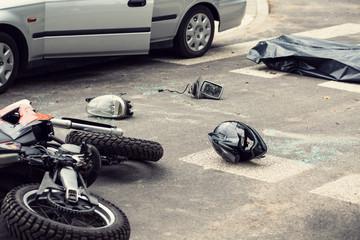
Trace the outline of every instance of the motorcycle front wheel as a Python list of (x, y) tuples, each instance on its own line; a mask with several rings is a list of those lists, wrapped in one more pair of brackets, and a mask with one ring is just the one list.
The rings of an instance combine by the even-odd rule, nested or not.
[(92, 239), (111, 239), (122, 240), (129, 239), (130, 235), (130, 227), (128, 219), (122, 211), (114, 205), (103, 199), (95, 196), (98, 200), (99, 204), (93, 212), (84, 214), (82, 213), (68, 212), (51, 205), (46, 197), (35, 199), (36, 194), (39, 187), (39, 184), (29, 184), (20, 186), (10, 191), (4, 199), (1, 209), (1, 214), (4, 223), (10, 234), (17, 239), (48, 239), (46, 240), (59, 239), (83, 240)]
[(66, 142), (69, 143), (78, 145), (84, 142), (92, 145), (96, 147), (102, 156), (121, 156), (131, 160), (152, 161), (158, 161), (163, 155), (163, 149), (160, 143), (153, 141), (121, 136), (99, 133), (76, 131), (71, 131), (66, 137)]

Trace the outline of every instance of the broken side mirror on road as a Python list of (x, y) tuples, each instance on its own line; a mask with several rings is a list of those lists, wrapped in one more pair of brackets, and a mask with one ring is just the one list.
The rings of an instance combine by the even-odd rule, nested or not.
[(176, 93), (181, 94), (185, 93), (185, 92), (189, 87), (188, 93), (193, 95), (194, 97), (198, 99), (202, 98), (215, 99), (217, 100), (221, 98), (223, 91), (223, 87), (219, 85), (209, 81), (205, 80), (203, 80), (201, 76), (192, 84), (189, 83), (186, 87), (183, 92), (175, 91), (177, 90), (163, 89), (158, 89), (159, 92), (162, 92), (167, 91)]
[(191, 84), (190, 88), (188, 92), (195, 96), (195, 98), (199, 99), (202, 98), (216, 99), (216, 100), (220, 99), (221, 96), (223, 92), (223, 87), (217, 84), (210, 82), (211, 81), (202, 80), (202, 77), (199, 77), (195, 83)]

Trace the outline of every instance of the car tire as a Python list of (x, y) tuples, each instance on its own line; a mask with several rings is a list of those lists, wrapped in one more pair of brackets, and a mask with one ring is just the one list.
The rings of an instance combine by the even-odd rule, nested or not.
[(190, 58), (199, 57), (205, 54), (211, 45), (214, 37), (214, 17), (211, 11), (206, 7), (201, 5), (197, 5), (188, 11), (184, 17), (180, 25), (176, 36), (174, 40), (174, 46), (175, 50), (179, 55), (183, 57)]
[(14, 81), (18, 72), (19, 68), (19, 52), (16, 43), (12, 37), (5, 33), (0, 33), (0, 93), (1, 93), (5, 92), (8, 88)]

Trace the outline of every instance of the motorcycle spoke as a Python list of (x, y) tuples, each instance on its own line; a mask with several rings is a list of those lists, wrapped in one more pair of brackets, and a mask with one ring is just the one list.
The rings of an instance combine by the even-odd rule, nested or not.
[(93, 216), (95, 217), (88, 219), (88, 222), (90, 226), (105, 226), (106, 224), (106, 222), (103, 222), (105, 221), (97, 216)]
[(73, 226), (84, 227), (86, 228), (99, 227), (105, 226), (106, 224), (98, 214), (85, 215), (79, 214), (61, 212), (61, 210), (53, 208), (53, 207), (46, 204), (44, 204), (37, 202), (39, 203), (33, 204), (32, 204), (31, 208), (40, 215), (58, 222)]
[(53, 207), (49, 206), (46, 204), (37, 203), (35, 206), (31, 206), (33, 210), (42, 216), (60, 222), (59, 219), (62, 219), (62, 216), (56, 211), (55, 211)]

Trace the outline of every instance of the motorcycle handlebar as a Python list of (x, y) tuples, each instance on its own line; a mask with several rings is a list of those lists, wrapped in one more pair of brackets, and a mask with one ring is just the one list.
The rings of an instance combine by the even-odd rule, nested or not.
[(56, 127), (59, 127), (67, 129), (73, 129), (100, 133), (111, 134), (121, 136), (123, 135), (123, 130), (119, 129), (115, 126), (105, 127), (88, 124), (76, 123), (70, 120), (54, 118), (50, 120), (52, 124)]

